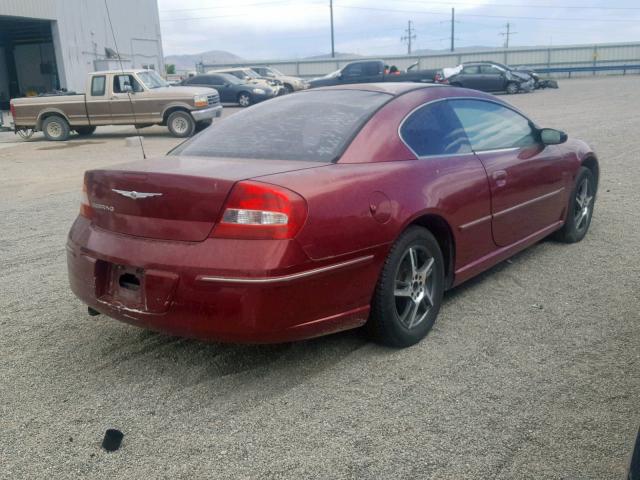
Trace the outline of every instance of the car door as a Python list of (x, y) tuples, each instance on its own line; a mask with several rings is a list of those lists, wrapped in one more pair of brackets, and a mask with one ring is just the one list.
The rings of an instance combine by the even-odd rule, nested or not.
[(491, 92), (504, 90), (504, 71), (500, 69), (493, 65), (480, 65), (481, 85), (481, 90)]
[[(134, 124), (135, 111), (136, 105), (135, 92), (142, 92), (143, 89), (139, 82), (131, 74), (114, 74), (111, 88), (110, 107), (112, 124)], [(128, 93), (126, 89), (130, 87), (134, 93)]]
[(457, 117), (446, 100), (429, 102), (413, 111), (401, 124), (400, 135), (404, 143), (411, 149), (418, 159), (418, 163), (415, 167), (415, 175), (422, 182), (418, 196), (424, 199), (425, 203), (430, 204), (451, 216), (447, 219), (456, 233), (456, 269), (471, 263), (495, 249), (491, 231), (491, 197), (486, 173), (482, 163), (473, 153), (468, 139)]
[(360, 62), (354, 63), (348, 65), (343, 69), (339, 78), (340, 83), (351, 84), (356, 83), (360, 83), (364, 82), (364, 66), (365, 62)]
[(465, 65), (460, 73), (456, 76), (455, 83), (460, 83), (463, 87), (467, 88), (476, 89), (481, 89), (481, 80), (478, 65)]
[(564, 159), (559, 146), (543, 146), (539, 140), (537, 130), (529, 119), (512, 109), (493, 101), (477, 99), (456, 99), (449, 101), (464, 128), (474, 152), (486, 169), (490, 185), (492, 202), (492, 230), (495, 243), (499, 246), (506, 246), (553, 225), (562, 220), (568, 194), (565, 190), (569, 173), (568, 160)]
[(215, 88), (217, 90), (220, 97), (220, 103), (231, 103), (237, 101), (235, 92), (232, 85), (222, 76), (216, 75), (209, 75), (205, 77), (205, 81), (204, 86)]

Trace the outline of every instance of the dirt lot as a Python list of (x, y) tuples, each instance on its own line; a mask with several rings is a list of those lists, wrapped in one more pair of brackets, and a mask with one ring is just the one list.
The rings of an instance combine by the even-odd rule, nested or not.
[[(139, 157), (139, 150), (124, 145), (130, 128), (102, 128), (90, 139), (57, 144), (41, 140), (17, 141), (12, 134), (0, 134), (0, 450), (0, 471), (3, 478), (372, 478), (519, 479), (564, 478), (621, 479), (640, 420), (640, 316), (638, 312), (640, 260), (640, 101), (637, 76), (561, 81), (561, 89), (507, 97), (544, 126), (558, 127), (593, 144), (601, 159), (602, 179), (591, 232), (582, 243), (568, 246), (546, 240), (447, 295), (438, 323), (425, 341), (401, 352), (370, 344), (355, 332), (294, 344), (258, 346), (204, 344), (146, 332), (103, 317), (89, 317), (67, 287), (64, 246), (66, 233), (77, 212), (82, 171)], [(148, 154), (161, 154), (178, 142), (160, 128), (143, 130)], [(109, 455), (99, 448), (103, 433), (110, 426), (125, 432), (122, 449)]]

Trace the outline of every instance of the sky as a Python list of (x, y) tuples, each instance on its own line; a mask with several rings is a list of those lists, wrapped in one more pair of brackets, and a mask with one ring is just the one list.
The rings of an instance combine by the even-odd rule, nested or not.
[[(408, 20), (412, 22), (415, 34), (413, 49), (444, 49), (450, 47), (451, 7), (456, 8), (455, 47), (476, 46), (500, 47), (504, 45), (507, 21), (511, 24), (510, 47), (640, 41), (640, 0), (462, 0), (458, 1), (400, 0), (333, 0), (335, 51), (365, 55), (386, 55), (407, 53), (407, 45), (401, 39), (406, 33)], [(330, 53), (330, 12), (328, 0), (158, 0), (164, 51), (165, 55), (180, 54), (193, 54), (209, 50), (225, 50), (247, 59), (292, 59)]]

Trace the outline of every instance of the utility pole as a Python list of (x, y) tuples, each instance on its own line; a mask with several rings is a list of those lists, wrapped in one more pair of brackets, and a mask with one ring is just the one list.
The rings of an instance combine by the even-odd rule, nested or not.
[(517, 34), (517, 32), (512, 32), (510, 28), (511, 28), (511, 26), (509, 22), (507, 22), (505, 28), (506, 26), (506, 32), (500, 32), (500, 36), (501, 35), (505, 37), (505, 41), (504, 46), (507, 50), (509, 47), (510, 36)]
[(407, 53), (409, 56), (412, 52), (412, 40), (416, 40), (416, 36), (413, 29), (412, 22), (413, 21), (409, 20), (407, 29), (404, 31), (408, 34), (406, 35), (401, 37), (401, 42), (405, 42), (406, 40), (408, 49), (407, 48)]
[(335, 59), (335, 54), (334, 35), (334, 31), (333, 10), (333, 0), (330, 0), (330, 14), (331, 36), (331, 57)]
[(450, 49), (452, 53), (454, 50), (454, 44), (455, 26), (454, 28), (455, 20), (455, 8), (451, 8), (451, 45)]

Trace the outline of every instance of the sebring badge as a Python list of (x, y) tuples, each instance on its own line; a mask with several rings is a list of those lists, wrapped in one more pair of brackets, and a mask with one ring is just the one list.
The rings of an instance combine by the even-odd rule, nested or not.
[(151, 197), (162, 196), (162, 193), (153, 193), (143, 192), (129, 191), (114, 189), (112, 191), (121, 195), (135, 200), (138, 199), (142, 199)]

